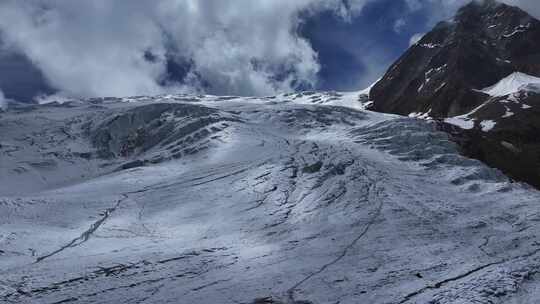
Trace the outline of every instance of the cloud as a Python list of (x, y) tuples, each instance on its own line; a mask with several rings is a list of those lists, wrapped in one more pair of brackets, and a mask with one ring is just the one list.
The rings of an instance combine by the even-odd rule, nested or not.
[[(212, 1), (163, 1), (158, 9), (159, 21), (162, 27), (170, 36), (179, 55), (186, 57), (193, 62), (195, 68), (191, 87), (203, 87), (198, 81), (197, 75), (210, 84), (206, 90), (213, 93), (228, 94), (268, 94), (293, 88), (295, 82), (303, 82), (314, 86), (319, 68), (316, 54), (307, 41), (296, 35), (295, 31), (298, 20), (297, 14), (315, 2), (309, 0), (289, 1), (264, 0), (260, 1), (243, 0), (234, 2), (215, 0)], [(275, 76), (286, 75), (283, 79)]]
[(6, 100), (2, 90), (0, 90), (0, 110), (5, 110), (3, 111), (7, 110), (8, 104), (7, 100)]
[(403, 18), (398, 18), (394, 23), (393, 30), (397, 33), (401, 33), (403, 29), (407, 24), (406, 20)]
[[(259, 95), (291, 90), (298, 86), (315, 86), (319, 69), (317, 54), (308, 41), (298, 35), (299, 15), (319, 10), (331, 10), (344, 17), (359, 11), (369, 0), (238, 0), (234, 1), (212, 0), (120, 0), (116, 1), (104, 0), (3, 0), (0, 4), (0, 31), (8, 44), (24, 53), (43, 73), (49, 82), (67, 95), (84, 96), (110, 96), (152, 94), (171, 92), (207, 92), (221, 94)], [(170, 60), (180, 63), (185, 72), (181, 81), (172, 81), (167, 77)]]
[(24, 52), (44, 73), (53, 86), (71, 93), (85, 96), (98, 95), (120, 95), (128, 93), (158, 93), (160, 89), (155, 80), (163, 71), (163, 66), (145, 61), (141, 54), (145, 49), (153, 48), (156, 53), (164, 53), (160, 31), (150, 19), (143, 17), (145, 5), (125, 5), (126, 1), (115, 1), (108, 4), (104, 0), (88, 1), (63, 1), (59, 0), (45, 1), (30, 0), (26, 1), (15, 1), (7, 0), (0, 4), (0, 25), (6, 41)]
[[(173, 92), (242, 95), (264, 95), (301, 88), (317, 87), (321, 65), (318, 50), (314, 49), (311, 42), (298, 33), (303, 20), (322, 11), (330, 11), (346, 21), (358, 17), (366, 5), (382, 0), (238, 0), (231, 1), (215, 0), (33, 0), (2, 0), (0, 4), (0, 33), (5, 43), (23, 53), (38, 67), (51, 85), (61, 91), (63, 96), (115, 96), (156, 94)], [(395, 31), (408, 36), (407, 28), (412, 25), (406, 14), (425, 11), (432, 23), (452, 16), (458, 7), (469, 0), (403, 0), (409, 11), (391, 23)], [(540, 0), (505, 0), (521, 7), (536, 15), (540, 15)], [(171, 61), (175, 64), (176, 71), (171, 71)], [(372, 67), (373, 72), (384, 69)], [(370, 58), (364, 58), (363, 62), (371, 62)], [(415, 29), (419, 32), (428, 29)], [(176, 77), (169, 77), (176, 72)]]

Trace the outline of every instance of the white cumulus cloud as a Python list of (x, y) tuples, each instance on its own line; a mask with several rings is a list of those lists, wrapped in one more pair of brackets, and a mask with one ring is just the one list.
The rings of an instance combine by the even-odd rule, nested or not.
[[(111, 96), (204, 91), (223, 94), (259, 95), (291, 90), (299, 84), (314, 85), (320, 68), (317, 55), (308, 42), (297, 34), (301, 13), (325, 9), (334, 11), (344, 17), (361, 10), (365, 3), (372, 0), (236, 0), (232, 1), (214, 0), (91, 0), (2, 0), (0, 4), (0, 31), (7, 43), (25, 53), (44, 74), (50, 83), (68, 95), (85, 96)], [(187, 64), (188, 72), (182, 84), (166, 82), (167, 60), (170, 55)]]
[[(381, 0), (153, 0), (1, 0), (0, 5), (0, 32), (3, 42), (25, 54), (43, 73), (49, 83), (61, 91), (63, 96), (116, 96), (154, 94), (173, 92), (200, 92), (236, 95), (264, 95), (316, 85), (320, 68), (318, 54), (306, 39), (298, 34), (302, 16), (313, 14), (322, 10), (331, 10), (346, 20), (358, 15), (367, 3)], [(451, 16), (457, 8), (470, 0), (404, 0), (411, 12), (429, 7), (428, 17), (434, 22)], [(168, 76), (170, 57), (183, 64), (185, 78), (180, 82), (171, 82)], [(540, 0), (503, 0), (508, 3), (520, 6), (536, 16), (540, 16)], [(405, 15), (395, 23), (395, 31), (400, 32), (408, 23)]]

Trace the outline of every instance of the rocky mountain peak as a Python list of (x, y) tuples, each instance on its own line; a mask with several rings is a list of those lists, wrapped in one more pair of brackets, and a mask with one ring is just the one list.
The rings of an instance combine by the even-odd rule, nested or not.
[(521, 9), (492, 0), (472, 2), (460, 9), (452, 20), (440, 23), (407, 51), (372, 89), (370, 95), (373, 110), (436, 120), (443, 130), (451, 134), (467, 156), (478, 159), (516, 179), (526, 181), (540, 188), (540, 142), (538, 135), (540, 128), (540, 22)]
[(463, 7), (458, 11), (454, 19), (456, 26), (456, 31), (463, 33), (466, 32), (471, 35), (493, 39), (511, 38), (515, 35), (515, 31), (523, 32), (534, 24), (539, 23), (537, 20), (524, 11), (517, 7), (504, 4), (494, 0), (487, 0), (483, 1), (474, 1)]
[(428, 113), (433, 117), (442, 117), (455, 116), (467, 113), (484, 102), (487, 96), (477, 91), (492, 85), (514, 72), (521, 72), (540, 77), (540, 22), (519, 8), (490, 0), (486, 1), (474, 1), (460, 9), (452, 20), (439, 23), (435, 28), (414, 45), (391, 67), (383, 78), (373, 88), (370, 96), (374, 103), (374, 110), (406, 115), (413, 113)]
[(494, 0), (487, 0), (479, 1), (475, 0), (464, 6), (459, 9), (456, 15), (456, 18), (464, 17), (468, 15), (492, 13), (502, 8), (503, 10), (509, 6), (498, 1)]

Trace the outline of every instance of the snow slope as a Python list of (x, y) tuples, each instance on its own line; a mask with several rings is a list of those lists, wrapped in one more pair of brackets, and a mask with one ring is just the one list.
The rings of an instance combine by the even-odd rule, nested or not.
[[(534, 116), (525, 118), (524, 116), (535, 111), (532, 107), (537, 104), (529, 98), (536, 95), (540, 94), (540, 78), (532, 76), (519, 72), (516, 72), (500, 80), (497, 84), (479, 91), (490, 95), (484, 103), (465, 114), (457, 116), (445, 118), (445, 122), (459, 127), (466, 130), (472, 129), (476, 127), (484, 132), (488, 132), (494, 129), (498, 123), (506, 121), (519, 121), (523, 122), (528, 119), (537, 119)], [(534, 105), (528, 105), (531, 101)], [(432, 119), (428, 115), (427, 119)], [(426, 117), (419, 116), (421, 119)]]
[[(309, 94), (256, 98), (178, 95), (94, 100), (13, 108), (0, 116), (0, 300), (9, 303), (445, 303), (527, 303), (538, 298), (540, 261), (539, 192), (525, 185), (510, 183), (501, 173), (458, 154), (456, 146), (429, 122), (325, 104), (330, 93)], [(339, 94), (329, 104), (347, 104), (364, 98)]]
[(500, 80), (499, 82), (492, 86), (481, 90), (483, 92), (491, 96), (496, 97), (500, 97), (512, 94), (517, 92), (523, 87), (532, 84), (540, 85), (540, 78), (519, 72), (515, 72)]

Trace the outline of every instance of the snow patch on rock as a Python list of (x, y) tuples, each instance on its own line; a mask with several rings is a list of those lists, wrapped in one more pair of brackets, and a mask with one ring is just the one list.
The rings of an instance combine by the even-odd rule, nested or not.
[(465, 116), (459, 116), (457, 117), (453, 117), (447, 118), (444, 120), (445, 122), (459, 127), (463, 129), (469, 130), (474, 128), (474, 120)]
[(495, 127), (496, 123), (495, 121), (491, 120), (486, 120), (481, 122), (480, 121), (480, 125), (482, 129), (482, 131), (486, 132), (490, 131)]
[(515, 93), (525, 88), (529, 90), (534, 89), (540, 92), (540, 78), (519, 72), (515, 72), (504, 78), (494, 85), (480, 90), (482, 92), (494, 97), (499, 97), (504, 96)]

